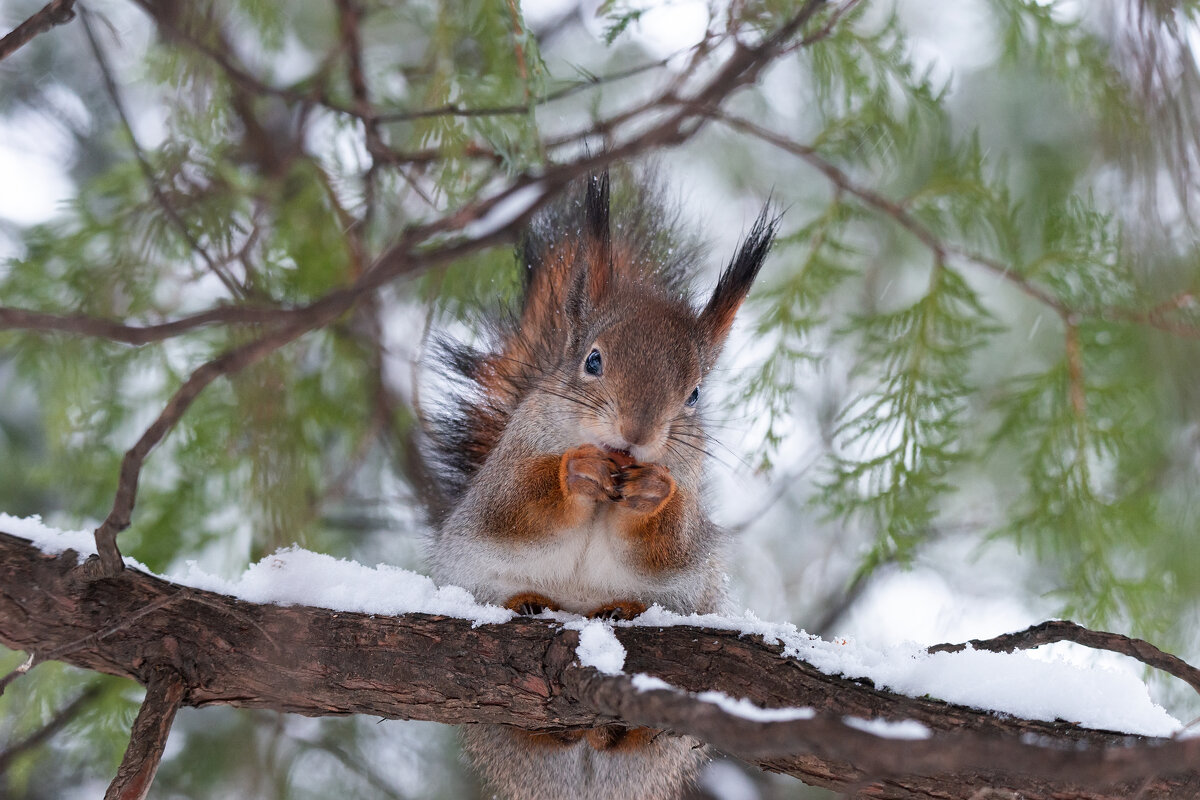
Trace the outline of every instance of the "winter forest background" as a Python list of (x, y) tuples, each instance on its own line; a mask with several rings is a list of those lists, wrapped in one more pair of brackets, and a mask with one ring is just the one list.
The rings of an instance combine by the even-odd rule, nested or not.
[[(99, 329), (28, 324), (3, 308), (151, 325), (219, 306), (298, 307), (351, 284), (408, 229), (429, 222), (427, 248), (485, 237), (490, 220), (471, 204), (549, 166), (614, 151), (637, 169), (653, 165), (682, 222), (709, 249), (707, 287), (768, 196), (783, 212), (781, 237), (743, 314), (709, 394), (714, 514), (739, 535), (728, 565), (737, 604), (817, 633), (886, 644), (989, 637), (1054, 615), (1148, 639), (1194, 663), (1200, 660), (1200, 490), (1200, 1), (829, 1), (755, 80), (676, 129), (660, 127), (737, 47), (757, 43), (800, 9), (802, 2), (423, 2), (226, 0), (183, 6), (156, 0), (94, 0), (77, 6), (78, 16), (0, 62), (0, 511), (69, 528), (95, 527), (110, 510), (122, 457), (195, 368), (260, 334), (263, 320), (198, 327), (143, 345), (114, 341)], [(292, 543), (341, 557), (422, 568), (423, 494), (418, 411), (437, 385), (421, 362), (431, 329), (469, 335), (480, 312), (513, 295), (517, 274), (509, 234), (386, 281), (351, 310), (206, 388), (148, 458), (122, 551), (161, 572), (191, 561), (227, 576)], [(152, 797), (465, 797), (477, 792), (448, 726), (210, 708), (180, 713)], [(143, 691), (134, 683), (47, 663), (0, 698), (0, 795), (17, 798), (97, 797), (115, 770)], [(707, 772), (699, 797), (824, 797), (829, 793), (722, 761)], [(1157, 700), (1184, 721), (1200, 710), (1184, 685), (1150, 677)], [(4, 759), (4, 748), (59, 718), (66, 725), (38, 746)], [(44, 4), (19, 0), (0, 8), (0, 29), (9, 30)], [(0, 674), (24, 656), (0, 650)]]

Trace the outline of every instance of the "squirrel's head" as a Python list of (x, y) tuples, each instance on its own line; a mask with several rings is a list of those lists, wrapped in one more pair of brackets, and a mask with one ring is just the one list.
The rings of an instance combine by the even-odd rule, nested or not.
[(607, 174), (589, 179), (583, 211), (584, 220), (573, 247), (546, 255), (558, 262), (557, 267), (542, 260), (537, 269), (558, 274), (561, 292), (548, 292), (559, 308), (543, 310), (565, 318), (566, 339), (559, 363), (542, 386), (559, 400), (563, 411), (577, 421), (585, 439), (605, 448), (626, 453), (639, 462), (692, 461), (707, 449), (698, 415), (706, 396), (705, 379), (716, 363), (737, 314), (771, 246), (777, 220), (765, 209), (720, 277), (709, 299), (699, 308), (659, 277), (641, 250), (612, 235), (609, 218), (609, 182)]

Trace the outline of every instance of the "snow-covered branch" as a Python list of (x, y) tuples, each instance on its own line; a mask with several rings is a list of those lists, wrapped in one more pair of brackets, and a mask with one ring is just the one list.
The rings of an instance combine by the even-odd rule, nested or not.
[[(297, 550), (265, 561), (240, 582), (222, 587), (243, 597), (208, 590), (218, 579), (195, 574), (188, 587), (132, 568), (100, 581), (81, 579), (78, 553), (0, 533), (0, 641), (9, 647), (150, 684), (157, 673), (182, 676), (182, 706), (225, 704), (313, 715), (363, 714), (454, 723), (499, 723), (546, 731), (584, 728), (618, 721), (695, 735), (730, 754), (817, 785), (891, 798), (968, 797), (981, 785), (1006, 788), (1022, 797), (1143, 798), (1194, 797), (1200, 789), (1200, 738), (1168, 738), (1088, 729), (1069, 722), (1025, 719), (882, 690), (868, 680), (837, 675), (838, 647), (854, 652), (854, 645), (822, 642), (768, 623), (738, 625), (697, 617), (691, 625), (662, 612), (633, 626), (581, 620), (513, 618), (506, 610), (472, 605), (466, 594), (399, 570), (365, 568)], [(298, 603), (297, 587), (307, 586), (311, 602), (371, 610), (363, 595), (378, 597), (390, 581), (393, 608), (440, 611), (394, 615), (250, 601), (245, 597)], [(1125, 729), (1170, 733), (1155, 716), (1131, 712)], [(973, 651), (927, 659), (1021, 658)], [(364, 592), (333, 602), (320, 585)], [(305, 574), (357, 571), (355, 582), (335, 573), (322, 583)], [(853, 658), (844, 658), (841, 670), (854, 675)], [(899, 680), (880, 668), (883, 682)]]

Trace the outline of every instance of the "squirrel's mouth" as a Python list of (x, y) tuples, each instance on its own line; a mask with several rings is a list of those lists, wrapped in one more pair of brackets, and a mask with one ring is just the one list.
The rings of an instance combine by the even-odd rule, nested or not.
[(628, 450), (614, 448), (604, 445), (603, 449), (613, 456), (613, 460), (617, 462), (618, 466), (625, 467), (636, 462)]

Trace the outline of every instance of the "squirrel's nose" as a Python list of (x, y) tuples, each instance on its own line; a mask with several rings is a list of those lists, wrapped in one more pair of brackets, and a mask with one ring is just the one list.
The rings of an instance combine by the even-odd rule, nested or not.
[(639, 446), (647, 444), (652, 437), (653, 431), (653, 426), (646, 421), (639, 420), (623, 422), (620, 427), (620, 433), (627, 443), (631, 446)]

